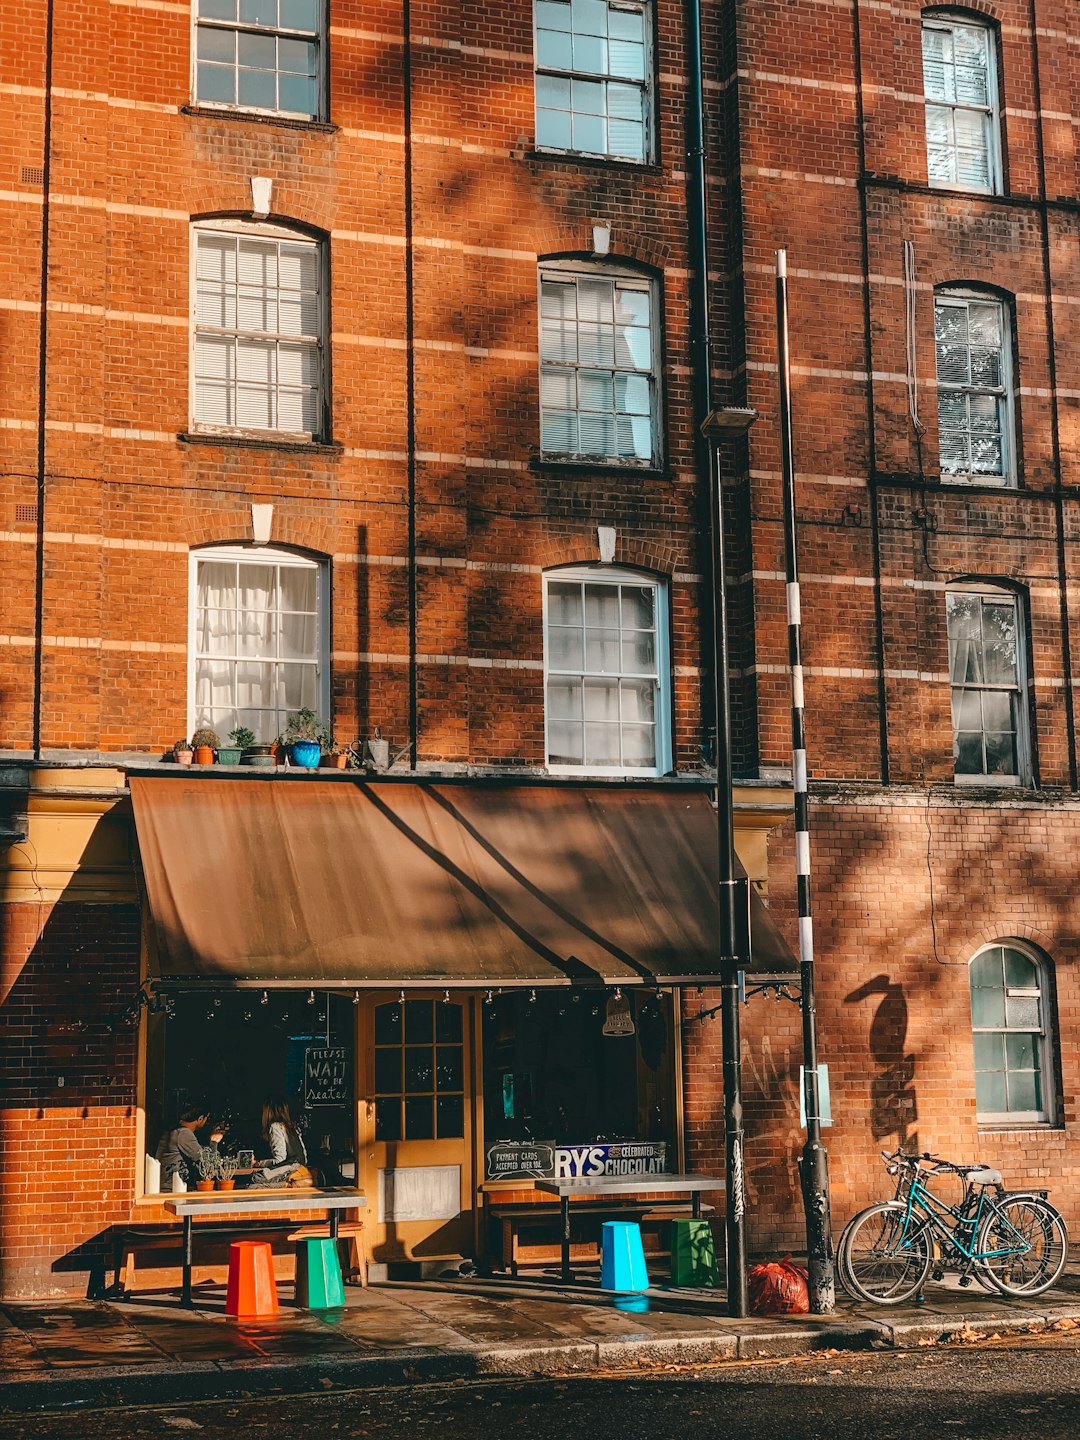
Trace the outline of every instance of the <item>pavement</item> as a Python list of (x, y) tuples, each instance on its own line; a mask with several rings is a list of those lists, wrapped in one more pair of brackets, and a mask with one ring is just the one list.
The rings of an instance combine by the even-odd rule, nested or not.
[(250, 1323), (225, 1319), (223, 1286), (197, 1286), (194, 1310), (180, 1309), (175, 1292), (140, 1293), (122, 1301), (7, 1303), (0, 1306), (0, 1415), (113, 1404), (168, 1403), (233, 1396), (278, 1395), (409, 1383), (544, 1374), (649, 1370), (833, 1350), (912, 1348), (950, 1342), (977, 1343), (993, 1335), (1076, 1329), (1080, 1339), (1080, 1265), (1072, 1259), (1055, 1287), (1032, 1301), (1009, 1300), (949, 1281), (927, 1286), (923, 1303), (891, 1309), (855, 1303), (840, 1295), (834, 1315), (729, 1319), (723, 1291), (657, 1287), (639, 1296), (613, 1296), (588, 1277), (569, 1287), (543, 1276), (513, 1280), (460, 1278), (348, 1288), (345, 1308), (317, 1313), (293, 1307), (291, 1284), (279, 1284), (281, 1311), (273, 1321)]

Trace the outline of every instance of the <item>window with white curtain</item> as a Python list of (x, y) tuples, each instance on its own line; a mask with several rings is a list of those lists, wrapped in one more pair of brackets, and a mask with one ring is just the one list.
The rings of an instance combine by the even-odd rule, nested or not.
[(192, 729), (209, 725), (224, 740), (237, 725), (251, 729), (260, 741), (271, 741), (283, 732), (288, 714), (307, 707), (326, 717), (328, 710), (328, 670), (326, 648), (326, 567), (294, 553), (267, 548), (206, 549), (192, 554), (192, 604), (190, 653)]
[(1018, 597), (1010, 592), (965, 588), (950, 590), (946, 596), (954, 751), (954, 772), (957, 783), (1016, 785), (1030, 782), (1031, 774), (1025, 707), (1026, 689), (1023, 638)]
[(316, 119), (322, 118), (322, 67), (325, 26), (323, 0), (198, 0), (195, 9), (195, 101), (201, 105)]
[(547, 263), (540, 270), (541, 385), (541, 453), (552, 457), (621, 463), (659, 463), (659, 420), (656, 303), (655, 287), (647, 277), (611, 266), (587, 266)]
[(1047, 1122), (1053, 1111), (1052, 1017), (1048, 967), (1040, 958), (1014, 942), (990, 945), (972, 959), (969, 969), (977, 1112), (979, 1122), (1000, 1123)]
[(936, 366), (938, 397), (939, 459), (942, 478), (952, 482), (1003, 485), (1015, 484), (1013, 429), (1013, 394), (1011, 370), (1011, 311), (1001, 299), (977, 291), (943, 290), (936, 293), (934, 302)]
[(1000, 194), (999, 124), (994, 35), (990, 26), (967, 16), (961, 17), (941, 12), (924, 15), (922, 35), (928, 182), (931, 186)]
[(537, 147), (642, 162), (653, 158), (650, 76), (651, 6), (648, 0), (535, 0), (536, 89), (536, 141)]
[(324, 349), (323, 260), (320, 244), (275, 226), (222, 227), (203, 224), (194, 231), (194, 286), (193, 423), (196, 429), (214, 431), (267, 431), (304, 439), (315, 438), (322, 431), (324, 411)]
[(545, 576), (546, 761), (551, 770), (615, 774), (658, 775), (670, 770), (670, 685), (667, 655), (667, 590), (661, 582), (633, 572), (607, 567), (587, 570), (557, 570)]

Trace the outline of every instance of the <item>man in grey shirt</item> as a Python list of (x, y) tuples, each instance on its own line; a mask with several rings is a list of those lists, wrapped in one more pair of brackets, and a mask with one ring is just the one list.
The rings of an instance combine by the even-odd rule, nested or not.
[(208, 1124), (209, 1114), (204, 1102), (187, 1105), (180, 1114), (178, 1127), (166, 1131), (162, 1136), (157, 1147), (156, 1157), (160, 1164), (160, 1188), (163, 1193), (172, 1191), (174, 1176), (179, 1172), (186, 1180), (201, 1153), (202, 1147), (194, 1132)]

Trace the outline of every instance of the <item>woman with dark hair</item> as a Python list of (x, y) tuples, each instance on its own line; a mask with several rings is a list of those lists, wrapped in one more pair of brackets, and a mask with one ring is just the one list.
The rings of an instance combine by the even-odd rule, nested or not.
[(262, 1106), (262, 1134), (269, 1144), (270, 1156), (252, 1176), (252, 1185), (265, 1187), (314, 1184), (314, 1177), (307, 1165), (307, 1155), (303, 1140), (291, 1117), (288, 1103), (283, 1099), (268, 1099)]

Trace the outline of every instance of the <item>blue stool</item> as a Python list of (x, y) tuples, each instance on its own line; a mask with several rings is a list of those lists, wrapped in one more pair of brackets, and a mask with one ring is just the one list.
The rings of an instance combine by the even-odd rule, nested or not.
[(601, 1270), (601, 1289), (621, 1292), (639, 1292), (649, 1289), (649, 1280), (646, 1267), (639, 1224), (630, 1222), (604, 1222), (602, 1227)]
[(297, 1242), (296, 1288), (296, 1306), (308, 1309), (326, 1309), (344, 1306), (345, 1301), (342, 1276), (335, 1239), (328, 1237), (312, 1237)]

